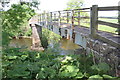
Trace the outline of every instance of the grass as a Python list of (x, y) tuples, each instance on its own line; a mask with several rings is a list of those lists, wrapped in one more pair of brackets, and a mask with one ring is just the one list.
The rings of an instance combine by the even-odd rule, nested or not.
[[(98, 30), (107, 32), (114, 33), (116, 34), (117, 32), (116, 33), (117, 28), (109, 27), (111, 26), (101, 25), (99, 23), (98, 28)], [(99, 18), (99, 20), (108, 22), (115, 23), (116, 23), (117, 25), (118, 21), (117, 19), (111, 19)], [(80, 25), (84, 26), (89, 28), (90, 27), (90, 23), (84, 23), (81, 21)], [(78, 25), (78, 22), (76, 21), (73, 23), (76, 25)], [(68, 22), (66, 20), (62, 20), (61, 22)], [(87, 19), (85, 20), (90, 22), (89, 19)], [(71, 20), (69, 20), (70, 22), (68, 23), (71, 23)], [(83, 19), (83, 21), (84, 21), (84, 20)]]
[(100, 20), (113, 23), (118, 23), (118, 19), (112, 19), (102, 18), (97, 19)]
[[(117, 34), (116, 29), (117, 31), (117, 28), (109, 27), (111, 26), (101, 25), (99, 23), (98, 28), (98, 30), (108, 32)], [(97, 19), (99, 20), (109, 22), (118, 24), (118, 19), (112, 19), (102, 18)], [(90, 19), (85, 19), (81, 21), (80, 25), (84, 26), (88, 28), (90, 27), (90, 23), (83, 23), (82, 21), (86, 20), (86, 21), (90, 22)], [(64, 18), (64, 20), (61, 20), (61, 24), (63, 21), (63, 23), (67, 23), (66, 19), (67, 21), (67, 18)], [(78, 25), (78, 22), (76, 21), (73, 23), (76, 25)], [(73, 20), (69, 19), (69, 21), (70, 25), (72, 22), (71, 21)], [(61, 19), (63, 19), (62, 17)], [(57, 21), (56, 20), (56, 22), (57, 22)]]
[(111, 27), (104, 25), (98, 25), (98, 30), (99, 30), (107, 32), (113, 33), (117, 34), (116, 30), (118, 29), (116, 28)]

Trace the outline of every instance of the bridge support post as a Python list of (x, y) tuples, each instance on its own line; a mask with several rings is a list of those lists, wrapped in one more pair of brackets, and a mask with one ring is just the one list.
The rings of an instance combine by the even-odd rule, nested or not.
[(70, 33), (72, 38), (69, 39), (73, 41), (74, 39), (74, 34), (73, 36), (74, 32), (74, 10), (72, 10), (72, 25)]
[(70, 39), (70, 29), (67, 29), (67, 39)]
[(31, 49), (34, 50), (39, 51), (43, 51), (44, 50), (41, 43), (42, 31), (42, 26), (40, 26), (35, 24), (31, 24), (32, 30), (32, 44)]
[(96, 33), (98, 29), (98, 20), (97, 22), (98, 18), (98, 5), (94, 5), (91, 7), (90, 14), (90, 33), (91, 37), (95, 37), (96, 35)]
[(59, 10), (58, 13), (58, 21), (59, 31), (59, 35), (61, 35), (61, 14)]

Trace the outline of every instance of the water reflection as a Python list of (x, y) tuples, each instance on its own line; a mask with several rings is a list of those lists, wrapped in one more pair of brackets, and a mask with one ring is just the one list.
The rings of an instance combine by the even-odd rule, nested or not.
[(32, 43), (32, 39), (30, 38), (22, 38), (20, 39), (13, 39), (11, 40), (9, 45), (10, 47), (14, 47), (21, 48), (22, 47), (23, 48), (28, 47), (26, 48), (31, 49)]
[(60, 45), (61, 49), (62, 49), (60, 53), (61, 55), (70, 54), (74, 54), (74, 51), (79, 48), (81, 47), (79, 46), (76, 44), (75, 44), (71, 41), (63, 38), (63, 39), (60, 40)]
[(62, 49), (66, 50), (70, 50), (77, 49), (81, 46), (79, 46), (71, 41), (63, 38), (60, 40), (60, 45)]
[[(60, 47), (61, 49), (60, 54), (64, 55), (65, 54), (73, 54), (75, 49), (77, 49), (81, 47), (79, 46), (78, 45), (73, 43), (72, 41), (62, 38), (62, 40), (61, 38), (59, 45), (60, 43)], [(18, 48), (24, 47), (28, 47), (26, 48), (31, 49), (32, 43), (32, 39), (30, 38), (24, 38), (20, 39), (15, 39), (11, 40), (9, 46), (12, 47), (20, 47)], [(51, 43), (50, 45), (52, 45)]]

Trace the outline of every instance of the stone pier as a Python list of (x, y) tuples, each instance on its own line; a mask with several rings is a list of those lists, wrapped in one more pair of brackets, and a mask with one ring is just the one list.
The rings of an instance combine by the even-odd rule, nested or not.
[(42, 48), (41, 41), (42, 31), (42, 27), (38, 26), (34, 24), (30, 24), (30, 25), (32, 29), (32, 43), (31, 50), (40, 51), (44, 51), (43, 46)]

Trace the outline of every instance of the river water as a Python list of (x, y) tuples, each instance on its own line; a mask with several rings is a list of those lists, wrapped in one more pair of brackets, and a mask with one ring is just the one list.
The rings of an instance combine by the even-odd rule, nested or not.
[[(80, 48), (80, 46), (78, 46), (78, 45), (73, 43), (72, 41), (62, 38), (59, 42), (60, 45), (59, 45), (61, 49), (60, 54), (64, 55), (65, 54), (72, 54), (75, 52), (73, 51)], [(20, 47), (24, 48), (28, 48), (30, 51), (32, 44), (32, 39), (30, 38), (23, 38), (19, 39), (12, 39), (10, 42), (9, 46), (11, 47), (15, 47), (22, 48)]]
[(32, 45), (32, 39), (30, 38), (22, 38), (20, 39), (13, 39), (11, 40), (9, 46), (11, 47), (13, 47), (22, 48), (20, 47), (30, 49)]

